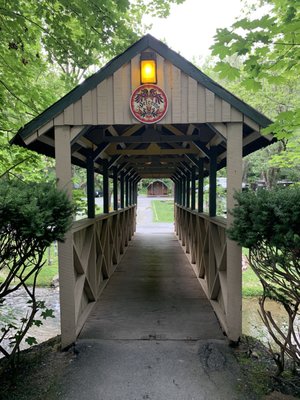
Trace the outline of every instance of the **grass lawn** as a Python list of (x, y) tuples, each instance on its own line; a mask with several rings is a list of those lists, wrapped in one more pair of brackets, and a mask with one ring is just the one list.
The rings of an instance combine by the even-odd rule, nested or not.
[(260, 296), (262, 293), (262, 286), (258, 278), (254, 272), (251, 268), (252, 267), (248, 267), (247, 270), (242, 273), (242, 293), (243, 297), (251, 297)]
[(151, 200), (151, 205), (153, 213), (153, 222), (163, 222), (170, 223), (174, 222), (174, 204), (173, 200)]
[[(52, 244), (51, 249), (51, 257), (52, 261), (51, 265), (48, 265), (48, 249), (46, 252), (44, 256), (45, 264), (42, 268), (38, 276), (37, 282), (37, 286), (42, 287), (49, 287), (51, 284), (53, 279), (58, 273), (58, 258), (54, 253), (54, 248)], [(3, 271), (0, 271), (0, 283), (4, 281), (5, 274), (5, 270), (1, 270)], [(33, 283), (33, 278), (29, 278), (28, 281), (29, 285)]]

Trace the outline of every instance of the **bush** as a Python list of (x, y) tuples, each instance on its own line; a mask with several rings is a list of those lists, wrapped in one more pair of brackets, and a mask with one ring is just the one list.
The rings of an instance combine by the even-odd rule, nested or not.
[[(296, 365), (300, 366), (300, 345), (299, 332), (296, 325), (299, 318), (300, 292), (300, 265), (299, 261), (300, 251), (300, 188), (286, 188), (281, 190), (236, 193), (235, 197), (237, 204), (232, 213), (234, 217), (233, 225), (228, 231), (229, 238), (236, 241), (241, 245), (250, 249), (249, 263), (260, 280), (263, 286), (263, 294), (260, 300), (260, 315), (274, 341), (279, 346), (280, 354), (273, 354), (278, 366), (278, 373), (284, 371), (285, 356), (291, 358)], [(285, 331), (277, 325), (270, 311), (266, 310), (265, 301), (267, 297), (282, 304), (287, 314), (287, 328)]]
[[(30, 311), (18, 321), (2, 322), (0, 341), (0, 350), (13, 364), (15, 360), (15, 355), (19, 352), (20, 346), (30, 327), (34, 324), (38, 326), (42, 324), (41, 320), (52, 316), (52, 311), (46, 309), (43, 301), (37, 301), (35, 297), (36, 278), (44, 264), (43, 255), (48, 246), (54, 241), (63, 241), (66, 232), (71, 224), (74, 209), (64, 192), (58, 191), (52, 183), (38, 183), (34, 182), (26, 183), (19, 181), (10, 181), (0, 180), (0, 270), (5, 270), (5, 279), (0, 285), (0, 307), (5, 302), (5, 298), (11, 293), (21, 288), (26, 291)], [(35, 344), (35, 338), (26, 337), (27, 344)], [(5, 340), (9, 341), (10, 351), (4, 348), (2, 344)], [(40, 319), (36, 319), (36, 315), (40, 311)], [(29, 277), (32, 285), (28, 285)]]

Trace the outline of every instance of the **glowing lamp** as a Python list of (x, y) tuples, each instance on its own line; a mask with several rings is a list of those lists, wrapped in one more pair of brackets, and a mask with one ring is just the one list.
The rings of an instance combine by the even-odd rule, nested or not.
[(156, 84), (157, 82), (157, 77), (156, 58), (156, 54), (151, 52), (145, 52), (141, 54), (140, 63), (141, 80), (141, 84), (145, 84), (148, 83)]

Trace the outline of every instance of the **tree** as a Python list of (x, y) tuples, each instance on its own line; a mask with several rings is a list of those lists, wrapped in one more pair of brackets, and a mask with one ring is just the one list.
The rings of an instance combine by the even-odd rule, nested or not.
[[(265, 85), (289, 85), (291, 81), (298, 79), (300, 71), (300, 27), (299, 22), (300, 12), (298, 0), (257, 0), (255, 5), (249, 9), (244, 18), (237, 20), (230, 28), (219, 29), (215, 36), (215, 43), (212, 47), (212, 54), (219, 57), (216, 67), (221, 76), (233, 80), (241, 78), (241, 84), (248, 90), (257, 92), (264, 89)], [(300, 107), (298, 95), (297, 103), (291, 107), (283, 101), (284, 110), (280, 111), (276, 116), (274, 122), (265, 132), (275, 132), (278, 138), (286, 138), (300, 134)], [(243, 64), (241, 69), (237, 68), (232, 61), (234, 55), (242, 58)], [(264, 6), (265, 12), (260, 18), (256, 18), (253, 10)]]
[[(235, 197), (237, 203), (232, 212), (234, 218), (232, 226), (228, 231), (228, 238), (237, 241), (239, 245), (250, 249), (249, 263), (258, 277), (263, 287), (263, 294), (259, 301), (261, 317), (271, 336), (280, 349), (279, 354), (275, 354), (271, 347), (270, 348), (278, 367), (278, 374), (285, 369), (285, 357), (291, 358), (298, 368), (300, 364), (300, 348), (299, 331), (297, 324), (300, 314), (300, 265), (299, 261), (300, 251), (300, 188), (286, 188), (275, 191), (259, 190), (256, 194), (252, 191), (237, 193)], [(286, 328), (279, 326), (268, 307), (266, 299), (274, 300), (282, 305), (286, 315)]]
[[(28, 298), (29, 311), (18, 321), (0, 321), (1, 332), (0, 337), (0, 352), (14, 365), (15, 357), (18, 353), (22, 342), (32, 325), (40, 326), (43, 318), (52, 317), (52, 311), (46, 309), (44, 301), (38, 301), (35, 294), (37, 278), (45, 262), (44, 255), (46, 249), (54, 240), (63, 241), (65, 233), (69, 229), (72, 219), (74, 208), (68, 199), (66, 194), (56, 189), (54, 183), (24, 183), (19, 180), (9, 181), (1, 179), (0, 186), (0, 269), (4, 277), (0, 284), (0, 308), (4, 304), (8, 295), (15, 292), (19, 289), (23, 289)], [(35, 338), (27, 336), (26, 340), (29, 345), (36, 343)], [(3, 345), (3, 341), (9, 341), (10, 348), (6, 349)], [(33, 283), (29, 285), (29, 278)]]
[(90, 1), (78, 0), (67, 1), (63, 0), (13, 0), (9, 1), (0, 0), (1, 39), (0, 44), (0, 98), (1, 102), (0, 113), (0, 177), (5, 171), (4, 165), (11, 171), (15, 164), (27, 169), (41, 162), (41, 158), (22, 150), (15, 149), (16, 159), (12, 158), (7, 145), (8, 139), (22, 126), (65, 94), (96, 68), (126, 49), (130, 45), (144, 32), (145, 26), (142, 21), (143, 15), (148, 14), (165, 17), (169, 14), (171, 3), (180, 3), (185, 0), (154, 0), (150, 2), (146, 0), (133, 1), (125, 0), (94, 0)]

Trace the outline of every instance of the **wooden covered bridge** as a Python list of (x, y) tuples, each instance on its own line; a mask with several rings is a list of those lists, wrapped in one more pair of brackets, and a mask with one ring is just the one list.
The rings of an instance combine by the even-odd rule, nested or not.
[[(88, 219), (74, 222), (65, 242), (59, 245), (59, 270), (61, 305), (62, 345), (67, 346), (75, 341), (96, 302), (135, 232), (137, 195), (137, 184), (143, 178), (171, 178), (175, 186), (175, 233), (190, 258), (191, 263), (206, 295), (213, 307), (223, 329), (230, 340), (237, 341), (241, 334), (241, 248), (226, 238), (226, 229), (231, 223), (230, 213), (226, 219), (216, 216), (216, 186), (217, 170), (227, 166), (227, 209), (232, 209), (234, 191), (242, 188), (242, 157), (272, 142), (272, 136), (261, 136), (260, 129), (270, 124), (270, 120), (216, 83), (189, 62), (152, 36), (146, 35), (141, 39), (21, 129), (12, 142), (51, 157), (55, 157), (58, 186), (72, 195), (72, 164), (85, 168), (87, 173), (87, 189)], [(103, 214), (95, 216), (94, 183), (95, 172), (103, 175)], [(203, 178), (209, 175), (209, 213), (203, 213)], [(113, 211), (109, 207), (109, 178), (113, 180)], [(141, 73), (145, 65), (147, 76)]]

